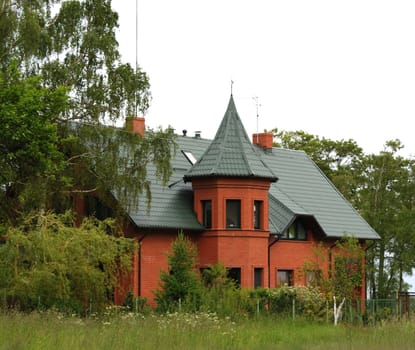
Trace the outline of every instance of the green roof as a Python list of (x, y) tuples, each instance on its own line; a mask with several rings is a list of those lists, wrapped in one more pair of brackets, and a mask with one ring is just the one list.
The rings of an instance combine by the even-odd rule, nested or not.
[(272, 184), (269, 192), (270, 202), (270, 213), (269, 217), (271, 233), (281, 233), (289, 226), (296, 217), (303, 216), (310, 216), (314, 218), (326, 236), (339, 238), (345, 235), (354, 236), (361, 239), (380, 239), (378, 235), (342, 195), (305, 152), (278, 148), (273, 148), (271, 153), (263, 153), (263, 159), (276, 173), (279, 179), (278, 183)]
[(204, 230), (203, 226), (199, 223), (193, 210), (193, 193), (191, 184), (184, 183), (183, 176), (191, 166), (191, 164), (182, 151), (186, 151), (191, 152), (196, 159), (200, 158), (203, 153), (212, 141), (204, 139), (178, 136), (176, 142), (179, 147), (177, 152), (171, 163), (173, 170), (173, 174), (170, 179), (167, 186), (163, 186), (161, 181), (157, 180), (155, 166), (150, 166), (147, 170), (151, 185), (150, 187), (152, 196), (151, 206), (148, 212), (146, 204), (144, 200), (140, 202), (136, 208), (130, 209), (129, 215), (132, 220), (138, 227), (147, 228), (181, 229), (198, 230)]
[[(378, 235), (341, 194), (308, 156), (305, 152), (276, 148), (265, 150), (250, 143), (236, 110), (232, 96), (225, 116), (213, 141), (204, 139), (181, 136), (177, 137), (178, 150), (172, 161), (173, 174), (167, 186), (163, 186), (157, 179), (154, 166), (149, 166), (148, 173), (151, 184), (152, 200), (149, 212), (144, 202), (129, 211), (129, 216), (139, 228), (204, 230), (203, 226), (198, 222), (193, 209), (193, 193), (191, 184), (184, 182), (198, 176), (233, 176), (269, 178), (272, 182), (278, 178), (278, 182), (272, 183), (269, 192), (269, 225), (271, 234), (281, 233), (289, 227), (296, 218), (301, 217), (312, 218), (327, 237), (339, 238), (347, 235), (362, 239), (379, 239)], [(190, 152), (197, 161), (193, 166), (185, 153)]]
[(189, 170), (184, 177), (184, 181), (190, 181), (196, 177), (210, 177), (214, 176), (235, 177), (253, 177), (269, 179), (270, 181), (275, 182), (277, 178), (273, 171), (261, 159), (260, 153), (251, 143), (237, 112), (234, 101), (231, 95), (226, 112), (220, 125), (215, 137), (200, 159)]

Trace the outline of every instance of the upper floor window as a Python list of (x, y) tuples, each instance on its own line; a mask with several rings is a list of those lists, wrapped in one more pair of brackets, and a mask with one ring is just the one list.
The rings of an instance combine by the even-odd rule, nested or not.
[(241, 201), (239, 200), (226, 200), (226, 228), (240, 228), (241, 226)]
[(296, 221), (283, 233), (282, 237), (283, 239), (300, 240), (305, 240), (307, 239), (306, 230), (302, 223), (300, 221)]
[(205, 228), (211, 228), (212, 226), (212, 211), (211, 200), (204, 200), (202, 201), (203, 221), (203, 226), (205, 226)]
[(254, 203), (253, 209), (253, 213), (254, 229), (261, 229), (261, 223), (262, 205), (262, 201), (255, 200)]

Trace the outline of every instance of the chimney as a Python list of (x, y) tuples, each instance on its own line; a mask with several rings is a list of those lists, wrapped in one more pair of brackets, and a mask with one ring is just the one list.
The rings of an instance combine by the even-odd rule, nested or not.
[(145, 118), (143, 117), (127, 117), (126, 120), (125, 124), (127, 131), (129, 131), (133, 133), (139, 134), (143, 137), (144, 137), (145, 129)]
[(267, 150), (272, 150), (273, 142), (273, 134), (271, 133), (254, 133), (252, 137), (252, 141), (254, 145), (257, 145)]

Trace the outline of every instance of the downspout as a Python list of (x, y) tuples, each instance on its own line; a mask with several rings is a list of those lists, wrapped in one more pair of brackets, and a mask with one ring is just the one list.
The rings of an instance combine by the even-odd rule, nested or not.
[[(367, 251), (375, 245), (375, 240), (371, 241), (372, 244), (366, 246), (364, 250), (365, 254), (365, 268), (367, 264)], [(366, 271), (365, 272), (365, 300), (367, 300), (367, 281), (368, 277)], [(375, 297), (374, 295), (373, 298)]]
[(141, 242), (143, 241), (147, 234), (146, 233), (137, 241), (138, 247), (138, 263), (137, 261), (138, 269), (138, 283), (137, 290), (138, 296), (141, 296)]
[(268, 245), (268, 287), (270, 290), (270, 277), (271, 273), (270, 268), (270, 255), (271, 247), (280, 240), (281, 236), (281, 234), (277, 234), (274, 236), (274, 240), (270, 243)]
[(335, 247), (337, 243), (336, 241), (335, 243), (334, 243), (330, 246), (328, 250), (329, 250), (329, 266), (328, 266), (329, 268), (328, 273), (329, 271), (329, 276), (331, 279), (332, 275), (332, 251), (333, 247)]

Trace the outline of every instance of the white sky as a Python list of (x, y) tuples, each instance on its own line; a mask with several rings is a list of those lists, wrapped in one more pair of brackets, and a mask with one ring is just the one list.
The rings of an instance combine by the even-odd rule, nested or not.
[[(256, 112), (254, 95), (259, 97), (259, 131), (276, 128), (288, 131), (301, 130), (331, 139), (353, 139), (368, 153), (378, 153), (387, 140), (398, 138), (405, 144), (404, 156), (415, 155), (415, 138), (412, 126), (415, 114), (415, 0), (350, 0), (346, 1), (325, 0), (138, 0), (138, 63), (149, 76), (153, 100), (145, 120), (150, 127), (171, 126), (179, 133), (186, 128), (190, 136), (197, 130), (202, 130), (202, 137), (213, 138), (226, 109), (233, 79), (233, 94), (239, 114), (249, 135), (256, 131)], [(136, 0), (113, 0), (113, 7), (120, 15), (118, 38), (123, 59), (135, 66)]]

